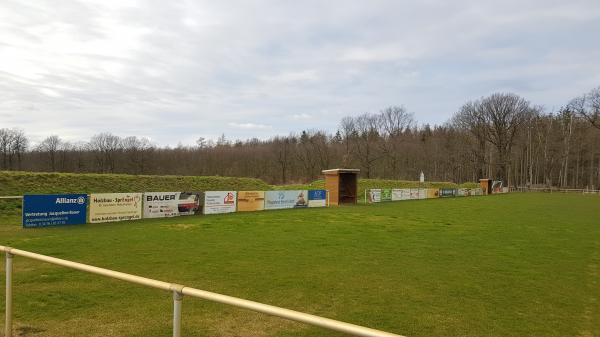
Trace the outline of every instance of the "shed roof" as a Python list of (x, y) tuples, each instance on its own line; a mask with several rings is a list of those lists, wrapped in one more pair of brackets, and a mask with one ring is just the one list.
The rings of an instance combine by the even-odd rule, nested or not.
[(359, 173), (360, 171), (360, 169), (352, 169), (336, 168), (338, 169), (333, 169), (323, 170), (322, 172), (323, 174), (327, 174), (352, 173)]

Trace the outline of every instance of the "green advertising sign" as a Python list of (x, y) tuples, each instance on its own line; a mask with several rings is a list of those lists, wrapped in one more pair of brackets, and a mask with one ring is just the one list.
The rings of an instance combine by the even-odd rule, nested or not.
[(383, 202), (388, 201), (392, 201), (392, 189), (382, 189), (381, 192), (381, 201)]

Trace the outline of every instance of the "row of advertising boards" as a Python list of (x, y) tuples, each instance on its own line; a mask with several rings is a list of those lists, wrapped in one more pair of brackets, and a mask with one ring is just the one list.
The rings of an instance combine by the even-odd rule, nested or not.
[(393, 189), (387, 188), (389, 189), (371, 189), (367, 191), (367, 201), (370, 203), (374, 203), (391, 201), (414, 200), (427, 199), (445, 197), (468, 196), (483, 195), (483, 190), (479, 188), (470, 189), (466, 188), (457, 189), (445, 188), (440, 189), (428, 188), (415, 188)]
[(130, 220), (145, 218), (159, 218), (203, 214), (219, 214), (236, 212), (269, 210), (310, 207), (327, 207), (327, 194), (325, 190), (284, 190), (280, 191), (217, 191), (195, 192), (162, 192), (128, 193), (80, 194), (40, 195), (25, 195), (23, 199), (23, 228), (64, 225), (83, 224), (87, 222), (96, 223)]

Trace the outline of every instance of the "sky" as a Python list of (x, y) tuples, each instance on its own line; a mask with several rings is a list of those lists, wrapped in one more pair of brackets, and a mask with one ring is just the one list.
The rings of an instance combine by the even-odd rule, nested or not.
[(88, 140), (94, 133), (109, 132), (121, 136), (149, 137), (156, 145), (192, 144), (200, 137), (215, 139), (223, 133), (229, 139), (265, 138), (308, 129), (335, 131), (342, 117), (376, 112), (391, 105), (405, 105), (419, 123), (443, 124), (466, 102), (496, 92), (513, 92), (551, 111), (600, 84), (600, 4), (599, 0), (407, 1), (398, 0), (262, 1), (215, 1), (109, 0), (91, 1), (1, 0), (0, 5), (0, 128), (21, 128), (35, 142), (54, 134), (68, 141)]

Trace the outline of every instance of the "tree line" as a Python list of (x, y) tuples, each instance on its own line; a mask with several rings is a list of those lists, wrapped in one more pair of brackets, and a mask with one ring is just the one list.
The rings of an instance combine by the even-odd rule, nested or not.
[(524, 98), (512, 93), (496, 93), (464, 104), (449, 121), (441, 125), (419, 125), (412, 114), (404, 106), (392, 106), (377, 112), (342, 118), (335, 133), (318, 130), (306, 130), (299, 133), (267, 139), (228, 140), (224, 135), (215, 141), (200, 137), (194, 145), (171, 147), (157, 146), (148, 139), (134, 136), (122, 137), (109, 133), (98, 133), (85, 142), (69, 142), (56, 135), (51, 135), (33, 147), (22, 129), (1, 128), (0, 135), (1, 170), (12, 170), (105, 173), (239, 176), (259, 178), (271, 183), (283, 184), (307, 182), (318, 178), (322, 169), (340, 167), (361, 168), (361, 177), (416, 180), (422, 170), (428, 180), (464, 182), (486, 177), (501, 180), (512, 186), (551, 186), (579, 188), (598, 188), (600, 184), (600, 87), (572, 100), (555, 112), (546, 111), (544, 107), (534, 105)]

